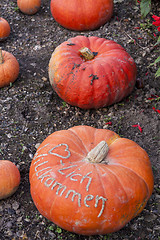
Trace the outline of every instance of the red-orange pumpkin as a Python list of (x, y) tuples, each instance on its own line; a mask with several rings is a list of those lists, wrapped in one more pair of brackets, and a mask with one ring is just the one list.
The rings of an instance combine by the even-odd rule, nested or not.
[(2, 41), (6, 39), (10, 34), (11, 29), (9, 24), (4, 18), (0, 17), (0, 41)]
[(20, 173), (18, 169), (15, 164), (14, 165), (11, 161), (5, 160), (0, 160), (0, 200), (8, 197), (15, 193), (19, 186), (20, 182)]
[(73, 30), (81, 31), (88, 30), (93, 30), (99, 27), (107, 22), (111, 17), (113, 13), (113, 0), (60, 0), (62, 1), (56, 0), (51, 0), (50, 6), (51, 10), (51, 12), (55, 20), (64, 27)]
[(10, 53), (6, 51), (4, 51), (0, 49), (0, 88), (10, 85), (10, 83), (12, 83), (17, 79), (19, 72), (19, 64), (16, 58)]
[(138, 215), (144, 208), (152, 193), (153, 187), (153, 176), (150, 162), (147, 153), (137, 144), (129, 139), (121, 138), (113, 131), (85, 126), (77, 126), (67, 130), (57, 131), (47, 137), (39, 147), (35, 155), (30, 168), (30, 178), (31, 194), (34, 202), (40, 213), (53, 222), (66, 230), (81, 234), (89, 235), (110, 233), (118, 230), (126, 225), (130, 220)]
[(40, 8), (41, 4), (41, 0), (17, 0), (17, 5), (21, 11), (22, 12), (29, 15), (33, 15), (33, 14), (37, 13), (37, 12)]
[(70, 104), (84, 109), (104, 107), (120, 101), (125, 97), (130, 94), (134, 87), (136, 80), (136, 64), (129, 54), (120, 45), (113, 41), (102, 38), (94, 37), (77, 36), (64, 42), (56, 48), (51, 57), (49, 64), (49, 77), (52, 87), (63, 100)]

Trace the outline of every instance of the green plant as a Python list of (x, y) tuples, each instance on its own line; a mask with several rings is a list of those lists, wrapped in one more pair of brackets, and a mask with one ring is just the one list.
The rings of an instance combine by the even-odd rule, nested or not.
[[(142, 17), (146, 17), (149, 12), (150, 12), (151, 8), (151, 0), (141, 0), (140, 5), (141, 13)], [(152, 16), (154, 19), (156, 21), (151, 24), (146, 25), (142, 24), (141, 25), (142, 28), (146, 27), (149, 28), (153, 25), (158, 26), (158, 31), (160, 31), (160, 17), (154, 15)], [(149, 67), (153, 65), (155, 65), (160, 62), (160, 57), (158, 57), (154, 62), (149, 65)], [(155, 74), (156, 79), (158, 77), (160, 77), (160, 67), (159, 67)], [(156, 45), (155, 43), (155, 47), (159, 45), (160, 43), (160, 37), (159, 35)], [(151, 37), (153, 38), (152, 35)]]
[(146, 17), (149, 12), (150, 12), (151, 8), (151, 0), (141, 0), (140, 5), (141, 13), (142, 17)]
[(62, 103), (63, 107), (67, 107), (66, 106), (67, 103), (63, 101)]
[[(160, 62), (160, 55), (154, 62), (149, 65), (149, 67), (155, 65)], [(159, 67), (155, 74), (155, 77), (160, 77), (160, 67)]]
[(59, 227), (57, 227), (55, 231), (56, 232), (59, 234), (63, 233), (62, 232), (62, 229)]
[(47, 228), (52, 231), (54, 230), (54, 229), (53, 225), (51, 225)]
[[(157, 29), (159, 33), (160, 31), (160, 17), (153, 15), (152, 17), (155, 21), (151, 24), (157, 26), (158, 28)], [(155, 63), (149, 64), (151, 65), (149, 66), (154, 65), (160, 62), (160, 56), (153, 62)], [(160, 66), (155, 74), (155, 77), (160, 77)], [(157, 41), (155, 45), (155, 47), (160, 45), (160, 36), (159, 36)]]

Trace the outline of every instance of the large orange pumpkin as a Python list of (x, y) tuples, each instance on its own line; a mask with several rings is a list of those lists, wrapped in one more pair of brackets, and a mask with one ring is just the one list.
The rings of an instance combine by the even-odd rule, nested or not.
[(0, 160), (0, 200), (8, 197), (15, 193), (19, 186), (20, 182), (20, 173), (18, 169), (15, 164), (10, 161), (6, 160)]
[(19, 64), (16, 58), (10, 53), (6, 51), (4, 51), (0, 49), (0, 88), (6, 86), (10, 85), (10, 83), (13, 83), (17, 78), (19, 74)]
[(3, 41), (4, 40), (9, 36), (11, 29), (9, 24), (4, 18), (0, 17), (0, 41)]
[(50, 6), (51, 8), (51, 12), (55, 20), (64, 27), (73, 30), (81, 31), (88, 30), (93, 30), (99, 27), (107, 22), (111, 17), (113, 13), (113, 0), (60, 0), (62, 1), (56, 0), (51, 0)]
[(22, 12), (28, 15), (32, 15), (36, 13), (37, 13), (37, 12), (40, 8), (41, 4), (41, 0), (17, 0), (17, 5), (21, 11)]
[(81, 234), (89, 235), (110, 233), (118, 230), (126, 225), (130, 220), (138, 215), (144, 208), (152, 193), (153, 187), (153, 176), (150, 162), (147, 153), (137, 144), (129, 139), (121, 138), (113, 131), (85, 126), (77, 126), (67, 130), (57, 131), (47, 137), (39, 147), (35, 155), (30, 168), (30, 178), (31, 194), (34, 202), (40, 213), (53, 222), (66, 230)]
[(136, 80), (136, 65), (131, 57), (122, 46), (113, 41), (102, 38), (94, 37), (77, 36), (66, 41), (61, 44), (54, 50), (49, 63), (49, 76), (50, 82), (53, 88), (62, 99), (68, 103), (75, 106), (86, 109), (104, 107), (120, 101), (125, 97), (130, 94), (134, 87)]

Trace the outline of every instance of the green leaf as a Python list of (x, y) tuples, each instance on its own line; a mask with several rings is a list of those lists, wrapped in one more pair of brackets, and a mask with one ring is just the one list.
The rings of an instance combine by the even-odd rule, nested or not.
[(150, 66), (151, 66), (159, 62), (160, 62), (160, 55), (154, 62), (149, 65)]
[(156, 79), (158, 77), (160, 77), (160, 69), (159, 67), (156, 73), (155, 74)]
[(155, 45), (155, 46), (159, 44), (160, 42), (160, 36), (159, 36), (157, 41)]
[(146, 15), (150, 12), (151, 8), (151, 0), (142, 0), (140, 4), (141, 13), (142, 17), (146, 17)]
[(58, 228), (54, 231), (57, 232), (59, 234), (63, 233), (62, 232), (62, 229), (60, 227), (56, 227)]

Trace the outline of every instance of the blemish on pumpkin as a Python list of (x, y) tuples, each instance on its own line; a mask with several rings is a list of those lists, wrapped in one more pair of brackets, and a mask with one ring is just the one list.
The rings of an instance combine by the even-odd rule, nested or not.
[(74, 70), (74, 69), (79, 67), (81, 65), (79, 64), (74, 63), (72, 70)]
[(98, 52), (92, 52), (94, 56), (97, 56), (98, 54)]
[(72, 46), (76, 44), (73, 43), (67, 43), (68, 46)]
[(93, 85), (93, 81), (99, 79), (97, 76), (98, 75), (91, 74), (90, 73), (89, 78), (92, 77), (91, 81), (91, 85)]

